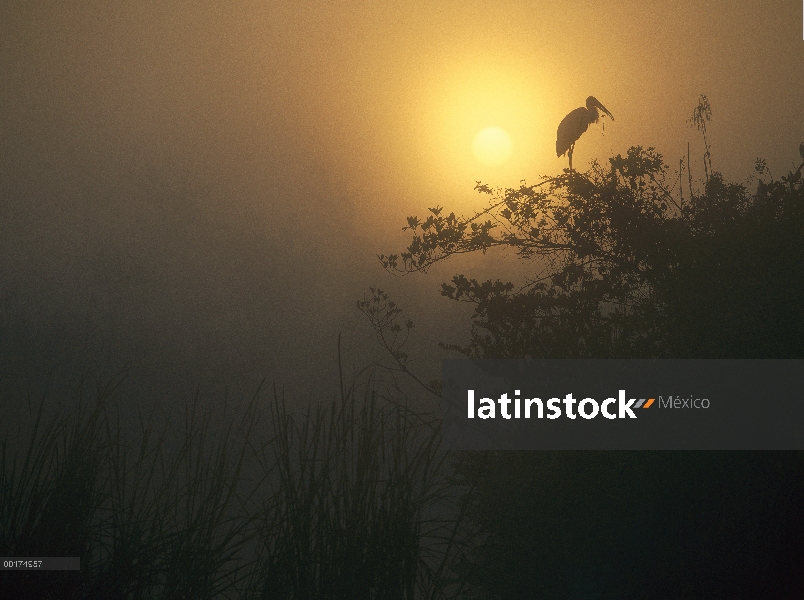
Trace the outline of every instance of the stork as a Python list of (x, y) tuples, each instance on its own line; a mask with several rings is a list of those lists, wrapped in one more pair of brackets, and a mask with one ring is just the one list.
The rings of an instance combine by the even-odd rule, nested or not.
[(614, 121), (613, 115), (593, 96), (589, 96), (586, 101), (586, 107), (579, 107), (569, 113), (560, 123), (557, 130), (556, 151), (558, 157), (562, 156), (567, 151), (569, 159), (569, 168), (572, 172), (572, 157), (575, 143), (588, 128), (590, 124), (598, 122), (600, 115), (597, 109), (600, 109)]

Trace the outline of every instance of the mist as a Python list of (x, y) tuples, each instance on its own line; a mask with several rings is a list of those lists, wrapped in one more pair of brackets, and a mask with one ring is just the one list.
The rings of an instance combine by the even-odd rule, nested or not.
[[(359, 368), (380, 357), (371, 329), (354, 306), (371, 285), (387, 288), (417, 323), (411, 353), (430, 376), (438, 373), (438, 341), (460, 343), (467, 335), (466, 313), (439, 295), (439, 284), (455, 272), (498, 274), (501, 263), (489, 258), (453, 262), (423, 277), (394, 278), (383, 271), (375, 255), (403, 248), (405, 217), (438, 205), (467, 213), (478, 208), (475, 181), (504, 186), (559, 172), (565, 165), (551, 153), (559, 119), (593, 91), (618, 117), (601, 135), (588, 135), (576, 154), (576, 165), (623, 151), (631, 144), (655, 145), (672, 161), (686, 154), (687, 140), (700, 155), (701, 141), (685, 122), (701, 91), (710, 94), (715, 114), (711, 135), (717, 169), (742, 179), (760, 154), (775, 173), (787, 168), (801, 135), (800, 28), (794, 15), (747, 4), (722, 12), (713, 4), (680, 5), (670, 12), (640, 9), (629, 18), (629, 3), (603, 3), (568, 16), (562, 4), (406, 3), (385, 8), (362, 2), (312, 3), (101, 3), (11, 2), (3, 7), (0, 55), (2, 130), (0, 168), (0, 319), (3, 380), (17, 388), (42, 390), (74, 386), (83, 372), (102, 380), (123, 372), (146, 393), (252, 392), (264, 378), (304, 397), (331, 389), (337, 370), (337, 337), (341, 332), (347, 365)], [(487, 118), (470, 106), (477, 89), (479, 106), (510, 97), (513, 109), (487, 113), (502, 123), (516, 111), (535, 110), (513, 134), (515, 151), (511, 164), (497, 172), (471, 162), (470, 141), (459, 132)], [(455, 125), (451, 111), (466, 111), (469, 125)]]

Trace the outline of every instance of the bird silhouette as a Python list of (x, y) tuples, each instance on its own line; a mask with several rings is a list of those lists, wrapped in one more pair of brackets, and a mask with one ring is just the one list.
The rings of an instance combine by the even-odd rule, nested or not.
[(556, 151), (558, 157), (562, 156), (565, 152), (568, 153), (570, 171), (572, 171), (572, 157), (575, 143), (588, 128), (590, 124), (597, 123), (600, 117), (598, 109), (600, 109), (614, 121), (613, 115), (593, 96), (589, 96), (586, 101), (586, 107), (579, 107), (569, 113), (560, 123), (557, 130)]

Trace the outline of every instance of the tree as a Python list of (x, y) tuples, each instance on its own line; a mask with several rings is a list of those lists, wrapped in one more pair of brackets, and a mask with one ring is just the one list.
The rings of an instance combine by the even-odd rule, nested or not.
[[(474, 280), (458, 274), (442, 286), (442, 296), (475, 304), (468, 346), (443, 345), (476, 358), (804, 358), (804, 199), (801, 168), (778, 181), (770, 179), (762, 161), (757, 161), (757, 189), (751, 193), (746, 185), (729, 183), (709, 167), (703, 192), (675, 201), (662, 158), (653, 148), (634, 147), (610, 160), (608, 169), (595, 162), (588, 173), (568, 172), (519, 189), (495, 190), (479, 183), (475, 189), (490, 197), (489, 207), (466, 219), (435, 206), (425, 220), (407, 218), (413, 240), (404, 252), (379, 256), (384, 268), (399, 275), (421, 272), (453, 255), (506, 247), (534, 265), (534, 277), (518, 287), (511, 282)], [(462, 454), (454, 469), (464, 484), (474, 490), (463, 499), (482, 542), (469, 549), (461, 572), (480, 597), (520, 598), (595, 597), (630, 598), (723, 597), (799, 597), (804, 591), (794, 569), (804, 556), (800, 505), (804, 500), (804, 455), (800, 453), (508, 453)], [(407, 355), (400, 349), (414, 323), (394, 324), (401, 311), (384, 293), (373, 289), (373, 298), (360, 304), (402, 372), (408, 372)]]
[(474, 280), (458, 274), (441, 286), (444, 297), (475, 304), (471, 341), (467, 347), (444, 346), (476, 358), (708, 358), (764, 357), (791, 358), (804, 356), (804, 235), (804, 186), (793, 175), (780, 181), (760, 182), (756, 193), (749, 193), (745, 185), (725, 182), (719, 172), (710, 173), (704, 191), (683, 204), (675, 200), (666, 182), (667, 167), (653, 148), (632, 147), (625, 155), (609, 159), (609, 170), (595, 162), (588, 173), (567, 172), (531, 186), (496, 191), (478, 182), (476, 190), (492, 197), (488, 208), (467, 219), (435, 207), (424, 221), (415, 216), (407, 219), (414, 238), (404, 253), (379, 256), (384, 268), (398, 274), (427, 271), (430, 266), (453, 255), (504, 246), (515, 250), (519, 258), (532, 261), (545, 271), (518, 288), (511, 282)]

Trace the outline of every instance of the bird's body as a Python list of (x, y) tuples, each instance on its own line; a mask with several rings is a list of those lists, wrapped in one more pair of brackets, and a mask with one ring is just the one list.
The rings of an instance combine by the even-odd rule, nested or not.
[(598, 108), (614, 120), (610, 112), (593, 96), (589, 96), (586, 101), (586, 107), (580, 107), (570, 112), (560, 123), (557, 131), (556, 152), (558, 157), (562, 156), (564, 153), (568, 153), (570, 170), (572, 170), (572, 156), (575, 143), (588, 128), (590, 124), (598, 122), (600, 116)]

